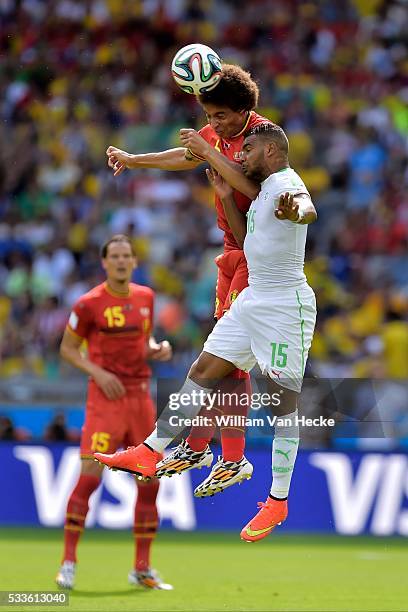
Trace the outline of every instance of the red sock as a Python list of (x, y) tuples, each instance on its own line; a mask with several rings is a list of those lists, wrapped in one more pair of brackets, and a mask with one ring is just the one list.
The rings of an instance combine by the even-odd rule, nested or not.
[[(251, 386), (249, 374), (240, 370), (235, 370), (225, 382), (226, 386), (225, 392), (233, 393), (229, 403), (224, 405), (224, 414), (229, 416), (246, 417), (249, 411), (250, 407)], [(235, 462), (239, 461), (243, 458), (245, 446), (245, 426), (240, 424), (221, 428), (221, 433), (222, 455), (225, 460)], [(235, 393), (238, 397), (238, 402), (234, 398)], [(239, 397), (242, 397), (242, 401), (240, 401)]]
[(64, 548), (63, 561), (77, 561), (76, 555), (76, 551), (79, 539), (84, 528), (85, 521), (89, 507), (89, 499), (94, 490), (100, 485), (100, 477), (86, 474), (81, 474), (77, 483), (69, 499), (67, 506), (66, 517), (64, 531)]
[[(214, 420), (210, 426), (193, 426), (186, 441), (194, 452), (202, 452), (213, 438), (215, 429), (215, 423)], [(212, 419), (217, 414), (222, 414), (222, 410), (214, 407), (214, 409), (208, 410), (204, 407), (199, 414), (200, 416)]]
[(137, 483), (138, 492), (134, 518), (135, 554), (135, 567), (136, 571), (147, 571), (150, 567), (150, 550), (152, 542), (156, 534), (158, 525), (158, 516), (156, 502), (159, 486), (158, 480), (154, 480), (148, 483)]

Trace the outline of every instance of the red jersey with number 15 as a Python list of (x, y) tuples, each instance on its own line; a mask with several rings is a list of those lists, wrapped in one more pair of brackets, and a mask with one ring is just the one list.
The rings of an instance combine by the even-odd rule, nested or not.
[(152, 373), (146, 361), (147, 355), (148, 341), (152, 330), (154, 294), (151, 288), (130, 283), (128, 296), (113, 292), (106, 283), (102, 283), (81, 297), (73, 307), (67, 327), (68, 331), (82, 338), (87, 340), (89, 359), (103, 368), (119, 377), (121, 381), (125, 386), (149, 377)]
[[(216, 134), (212, 127), (208, 124), (198, 131), (202, 137), (217, 150), (223, 154), (231, 161), (240, 163), (239, 155), (242, 149), (244, 138), (244, 134), (249, 130), (259, 124), (268, 122), (270, 121), (251, 110), (244, 125), (239, 133), (232, 137), (228, 138), (222, 138)], [(228, 224), (220, 198), (215, 194), (215, 205), (217, 216), (218, 227), (224, 232), (224, 250), (228, 251), (236, 249), (240, 249)], [(242, 212), (246, 213), (249, 209), (251, 203), (250, 199), (238, 191), (234, 190), (234, 198), (237, 206)]]

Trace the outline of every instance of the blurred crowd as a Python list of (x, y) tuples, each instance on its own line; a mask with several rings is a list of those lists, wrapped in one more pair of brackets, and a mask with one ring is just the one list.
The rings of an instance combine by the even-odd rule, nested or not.
[[(49, 442), (67, 442), (78, 443), (80, 440), (80, 429), (68, 426), (66, 415), (63, 410), (56, 411), (44, 428), (36, 435), (32, 432), (39, 427), (33, 427), (33, 420), (41, 413), (37, 412), (33, 412), (32, 418), (25, 418), (21, 419), (17, 412), (6, 414), (0, 414), (0, 441), (13, 442), (11, 441), (22, 442), (26, 442), (31, 440), (40, 438)], [(23, 421), (23, 426), (19, 426), (14, 423), (13, 417)]]
[(125, 232), (132, 236), (139, 262), (134, 281), (152, 286), (157, 292), (156, 325), (158, 337), (168, 337), (176, 347), (175, 360), (166, 372), (181, 373), (192, 360), (212, 326), (216, 268), (212, 260), (221, 251), (222, 237), (215, 220), (211, 192), (202, 167), (193, 172), (127, 171), (115, 180), (106, 165), (105, 150), (110, 143), (134, 152), (177, 147), (179, 127), (202, 127), (203, 117), (194, 97), (175, 88), (169, 68), (175, 50), (195, 40), (213, 46), (225, 61), (238, 63), (250, 71), (261, 87), (259, 112), (283, 126), (289, 136), (292, 166), (301, 174), (313, 197), (320, 219), (310, 228), (306, 273), (318, 299), (318, 323), (308, 373), (322, 377), (408, 378), (408, 55), (407, 50), (408, 12), (405, 0), (252, 0), (248, 3), (226, 0), (1, 0), (0, 136), (0, 374), (2, 378), (31, 374), (51, 378), (66, 373), (58, 358), (58, 347), (72, 303), (103, 278), (99, 263), (99, 247), (112, 233)]

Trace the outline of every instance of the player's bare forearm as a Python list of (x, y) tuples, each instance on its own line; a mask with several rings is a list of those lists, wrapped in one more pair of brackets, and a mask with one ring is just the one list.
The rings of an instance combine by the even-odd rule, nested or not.
[(183, 146), (178, 148), (172, 149), (157, 153), (139, 154), (134, 155), (132, 164), (134, 168), (155, 168), (172, 171), (187, 170), (195, 168), (202, 162), (196, 159), (186, 159), (186, 150)]
[(222, 154), (210, 146), (206, 149), (205, 156), (210, 165), (216, 169), (226, 181), (230, 185), (235, 189), (248, 197), (252, 200), (256, 199), (260, 189), (259, 185), (248, 179), (243, 173), (241, 165), (230, 161)]
[(203, 159), (207, 160), (210, 164), (225, 180), (228, 184), (241, 193), (253, 200), (257, 197), (260, 189), (259, 185), (246, 178), (243, 173), (241, 165), (230, 161), (222, 154), (210, 145), (199, 133), (192, 129), (180, 129), (180, 139), (182, 143), (187, 149), (187, 151)]
[(75, 336), (66, 330), (63, 337), (60, 348), (60, 354), (63, 359), (86, 374), (92, 377), (100, 370), (99, 366), (93, 363), (79, 350), (82, 343), (82, 339)]
[(131, 169), (153, 168), (171, 171), (179, 171), (193, 169), (202, 162), (196, 158), (190, 159), (186, 159), (186, 148), (182, 147), (175, 148), (159, 152), (155, 152), (140, 154), (131, 154), (110, 145), (106, 152), (108, 159), (108, 164), (114, 171), (114, 176), (121, 174), (126, 168)]
[(94, 363), (81, 353), (80, 348), (82, 342), (81, 338), (72, 334), (67, 327), (64, 334), (60, 349), (60, 353), (63, 359), (72, 365), (90, 376), (109, 400), (116, 400), (125, 395), (126, 390), (123, 384), (117, 376)]
[(244, 214), (237, 208), (233, 195), (230, 195), (221, 199), (228, 224), (239, 247), (242, 248), (243, 246), (246, 234), (246, 218)]

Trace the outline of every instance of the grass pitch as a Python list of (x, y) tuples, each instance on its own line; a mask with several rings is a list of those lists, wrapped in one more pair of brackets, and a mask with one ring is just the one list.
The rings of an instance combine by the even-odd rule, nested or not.
[[(173, 592), (147, 591), (127, 585), (127, 573), (132, 566), (133, 544), (130, 533), (89, 530), (84, 534), (80, 547), (76, 589), (70, 593), (70, 606), (58, 608), (69, 611), (215, 611), (302, 611), (306, 610), (345, 611), (402, 611), (408, 608), (408, 591), (406, 576), (408, 553), (404, 540), (312, 536), (274, 535), (257, 545), (240, 542), (238, 534), (160, 533), (154, 547), (153, 564), (175, 588)], [(0, 533), (0, 589), (18, 591), (55, 590), (54, 578), (59, 564), (62, 547), (62, 531), (38, 529), (2, 529)], [(1, 610), (55, 610), (56, 606), (2, 607)]]

